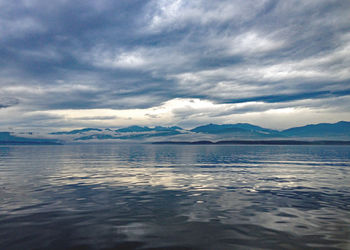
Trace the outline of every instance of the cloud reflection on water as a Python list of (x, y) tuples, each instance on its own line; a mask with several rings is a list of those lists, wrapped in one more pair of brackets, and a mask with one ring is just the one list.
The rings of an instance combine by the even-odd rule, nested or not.
[[(22, 146), (6, 147), (7, 153), (0, 160), (1, 182), (5, 188), (1, 190), (2, 200), (0, 217), (2, 245), (15, 247), (36, 245), (54, 248), (54, 243), (68, 237), (67, 241), (58, 244), (61, 248), (85, 244), (93, 248), (109, 247), (127, 243), (133, 246), (156, 247), (175, 246), (228, 249), (234, 246), (257, 247), (275, 248), (288, 245), (297, 248), (307, 248), (324, 246), (346, 248), (349, 243), (349, 185), (349, 148), (340, 146), (335, 150), (331, 147), (259, 146), (168, 146), (146, 145), (100, 145), (72, 145), (45, 147)], [(22, 239), (14, 238), (14, 231), (20, 225), (22, 229)], [(326, 148), (329, 154), (323, 153)]]

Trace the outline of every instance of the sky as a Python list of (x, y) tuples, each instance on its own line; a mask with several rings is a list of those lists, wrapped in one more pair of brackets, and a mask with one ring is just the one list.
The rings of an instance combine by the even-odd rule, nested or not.
[(157, 125), (170, 126), (177, 125), (187, 128), (209, 123), (231, 123), (246, 122), (274, 129), (283, 129), (312, 123), (350, 121), (350, 0), (280, 0), (230, 0), (226, 1), (190, 0), (90, 0), (20, 0), (16, 1), (0, 0), (0, 129), (4, 131), (13, 130), (48, 130), (52, 131), (88, 127), (113, 128), (135, 125), (153, 126)]

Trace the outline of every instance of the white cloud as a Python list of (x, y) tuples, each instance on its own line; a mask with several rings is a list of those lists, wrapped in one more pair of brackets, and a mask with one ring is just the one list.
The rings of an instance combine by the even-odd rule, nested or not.
[[(128, 51), (124, 51), (116, 49), (108, 49), (101, 46), (96, 46), (91, 52), (83, 54), (83, 61), (90, 63), (98, 67), (107, 68), (139, 68), (147, 65), (147, 60), (144, 56), (142, 50)], [(80, 52), (76, 57), (81, 57)]]
[(196, 1), (174, 0), (170, 1), (166, 0), (155, 0), (150, 3), (148, 9), (148, 21), (146, 31), (151, 32), (160, 32), (165, 29), (168, 30), (182, 28), (189, 23), (202, 25), (206, 25), (212, 23), (218, 23), (225, 22), (229, 20), (238, 24), (246, 21), (254, 17), (260, 8), (262, 8), (268, 1), (246, 1), (244, 2), (235, 0), (215, 2), (201, 1)]
[(262, 35), (257, 32), (253, 31), (249, 31), (235, 36), (230, 36), (222, 37), (218, 36), (211, 41), (212, 45), (217, 47), (220, 46), (226, 49), (226, 53), (233, 55), (253, 56), (257, 56), (256, 53), (260, 53), (267, 52), (275, 50), (280, 49), (284, 46), (285, 41), (277, 38), (274, 38), (274, 34), (270, 34)]

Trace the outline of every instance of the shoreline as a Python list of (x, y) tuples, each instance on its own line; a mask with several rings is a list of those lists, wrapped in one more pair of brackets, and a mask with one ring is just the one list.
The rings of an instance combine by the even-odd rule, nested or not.
[(209, 141), (191, 141), (193, 142), (185, 141), (168, 141), (152, 142), (152, 144), (168, 144), (191, 145), (350, 145), (350, 141), (346, 141), (324, 140), (306, 141), (294, 140), (228, 140), (224, 141), (219, 141), (215, 142)]

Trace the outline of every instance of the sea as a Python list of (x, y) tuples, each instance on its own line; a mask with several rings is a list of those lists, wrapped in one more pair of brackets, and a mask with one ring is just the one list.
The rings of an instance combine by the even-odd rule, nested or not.
[(0, 145), (0, 249), (80, 249), (211, 249), (215, 250), (226, 249), (350, 249), (350, 146), (282, 145), (163, 145), (141, 144), (100, 144), (52, 145)]

